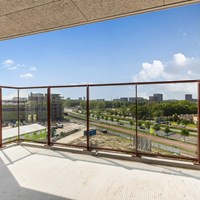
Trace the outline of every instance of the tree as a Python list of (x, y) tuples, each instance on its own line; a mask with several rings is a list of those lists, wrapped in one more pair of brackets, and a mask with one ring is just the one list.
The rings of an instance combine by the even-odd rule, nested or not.
[(118, 114), (118, 113), (115, 109), (114, 114), (116, 117)]
[(127, 108), (124, 106), (121, 108), (122, 116), (126, 117), (127, 112)]
[(80, 104), (81, 107), (84, 111), (86, 108), (86, 102), (85, 101), (81, 101)]
[(135, 116), (136, 110), (136, 106), (135, 105), (131, 105), (131, 108), (130, 106), (129, 111), (133, 119)]
[(143, 125), (142, 124), (141, 121), (137, 121), (139, 122), (137, 123), (139, 127)]
[(177, 122), (178, 120), (179, 122), (179, 118), (176, 112), (173, 116), (173, 121)]
[(189, 131), (187, 129), (183, 129), (181, 130), (181, 134), (184, 138), (184, 142), (185, 140), (185, 136), (189, 136)]
[(131, 126), (131, 129), (134, 124), (133, 120), (130, 120), (129, 122)]
[(109, 116), (105, 116), (104, 118), (106, 121), (107, 123), (108, 117)]
[(105, 108), (105, 102), (103, 101), (98, 101), (97, 106), (97, 108), (101, 111), (103, 111)]
[(149, 133), (150, 129), (151, 125), (149, 121), (147, 121), (146, 123), (145, 121), (145, 126), (148, 130)]
[(146, 123), (145, 121), (145, 126), (148, 130), (149, 129), (151, 124), (150, 123), (148, 120)]
[(184, 119), (182, 119), (181, 122), (183, 125), (186, 125), (190, 122), (188, 120)]
[(100, 119), (100, 115), (98, 113), (96, 116), (97, 120), (99, 120)]
[(159, 118), (163, 116), (164, 112), (163, 111), (162, 104), (154, 104), (152, 109), (152, 113), (153, 117), (158, 117)]
[(90, 102), (90, 110), (94, 110), (95, 109), (97, 105), (97, 101), (93, 100), (91, 101)]
[(114, 119), (111, 115), (110, 120), (111, 121), (112, 121), (113, 123)]
[(160, 125), (158, 124), (154, 124), (153, 129), (154, 127), (155, 132), (156, 131), (160, 130)]
[(168, 137), (168, 133), (171, 131), (169, 127), (167, 125), (164, 130), (164, 131), (167, 135)]

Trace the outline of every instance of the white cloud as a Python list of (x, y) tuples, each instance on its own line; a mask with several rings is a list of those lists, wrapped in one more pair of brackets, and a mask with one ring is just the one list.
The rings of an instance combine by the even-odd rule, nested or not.
[[(156, 81), (179, 80), (193, 80), (200, 79), (200, 58), (188, 57), (181, 53), (178, 53), (173, 55), (171, 60), (167, 61), (154, 60), (152, 63), (142, 63), (140, 71), (132, 77), (133, 81)], [(151, 95), (155, 93), (163, 93), (165, 99), (174, 99), (179, 98), (184, 99), (184, 94), (189, 93), (193, 94), (195, 99), (196, 95), (197, 97), (197, 92), (196, 83), (190, 83), (192, 84), (186, 83), (188, 84), (171, 84), (153, 85), (153, 88), (149, 85), (140, 87), (139, 91), (142, 95), (146, 97)]]
[(174, 54), (174, 61), (176, 65), (182, 66), (186, 63), (187, 59), (188, 58), (184, 57), (186, 56), (181, 53), (176, 53), (178, 54)]
[(24, 64), (16, 64), (12, 59), (8, 59), (3, 62), (2, 63), (3, 68), (7, 70), (14, 70), (22, 68), (27, 69), (29, 69), (31, 71), (35, 71), (38, 69), (34, 66), (28, 66)]
[(30, 79), (34, 77), (33, 74), (29, 73), (25, 73), (27, 74), (20, 74), (20, 78), (25, 79)]
[(30, 69), (32, 71), (36, 71), (38, 69), (34, 66), (31, 66)]
[(153, 63), (142, 63), (142, 70), (137, 75), (133, 76), (133, 80), (136, 81), (147, 81), (156, 79), (160, 77), (165, 77), (166, 75), (164, 71), (164, 67), (165, 68), (163, 63), (159, 60), (154, 60)]
[(14, 61), (10, 59), (5, 60), (2, 64), (2, 65), (6, 67), (7, 66), (9, 66), (14, 65)]
[(15, 62), (13, 60), (9, 59), (5, 60), (2, 64), (3, 68), (9, 70), (15, 70), (22, 67), (26, 67), (26, 65), (22, 64), (15, 64)]
[(9, 59), (5, 60), (2, 64), (3, 68), (10, 70), (13, 70), (17, 68), (15, 65), (15, 62), (13, 60)]
[(188, 57), (181, 53), (176, 53), (178, 54), (174, 54), (172, 60), (165, 62), (159, 60), (155, 60), (151, 63), (142, 63), (141, 69), (138, 74), (132, 76), (133, 81), (155, 81), (170, 80), (174, 80), (195, 79), (199, 79), (200, 77), (200, 58)]

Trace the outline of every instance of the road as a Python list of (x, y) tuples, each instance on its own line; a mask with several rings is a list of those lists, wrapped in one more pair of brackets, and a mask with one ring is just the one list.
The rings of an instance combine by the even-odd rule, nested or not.
[[(146, 138), (155, 142), (162, 143), (166, 145), (173, 146), (193, 152), (196, 152), (197, 150), (197, 145), (190, 144), (181, 142), (182, 141), (177, 141), (164, 138), (163, 138), (156, 136), (143, 133), (139, 131), (138, 132), (138, 136), (141, 137)], [(109, 128), (113, 130), (127, 134), (132, 134), (136, 131), (130, 130), (128, 130), (122, 127), (117, 127), (113, 125), (116, 123), (114, 122), (114, 124), (103, 124), (99, 122), (90, 121), (90, 125), (91, 125), (104, 128), (106, 129), (110, 129)], [(72, 117), (74, 117), (73, 115)], [(81, 118), (80, 120), (82, 120)], [(109, 123), (108, 121), (107, 123)]]

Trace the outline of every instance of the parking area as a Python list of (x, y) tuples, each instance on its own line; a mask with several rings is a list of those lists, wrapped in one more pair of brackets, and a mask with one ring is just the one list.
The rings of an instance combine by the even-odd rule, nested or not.
[(80, 123), (75, 123), (69, 122), (67, 123), (63, 123), (63, 128), (57, 128), (56, 130), (56, 134), (60, 136), (63, 135), (61, 138), (57, 140), (57, 142), (62, 143), (68, 143), (81, 137), (84, 135), (84, 131), (86, 130), (86, 126), (84, 124)]

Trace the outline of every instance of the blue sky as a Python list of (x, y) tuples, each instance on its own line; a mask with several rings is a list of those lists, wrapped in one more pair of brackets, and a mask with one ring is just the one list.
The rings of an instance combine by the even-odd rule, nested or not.
[[(192, 5), (170, 9), (133, 16), (112, 20), (46, 33), (9, 40), (0, 42), (0, 85), (28, 86), (47, 85), (81, 84), (82, 83), (104, 83), (119, 82), (142, 81), (172, 80), (187, 79), (200, 79), (200, 4), (194, 4)], [(120, 90), (115, 90), (114, 94), (109, 98), (115, 98), (121, 96), (126, 96), (132, 94), (132, 89), (122, 89), (120, 94), (116, 94)], [(183, 87), (182, 89), (178, 86), (175, 92), (184, 90), (195, 94), (194, 86)], [(146, 96), (151, 95), (145, 90), (140, 94)], [(160, 92), (155, 90), (153, 92)]]

